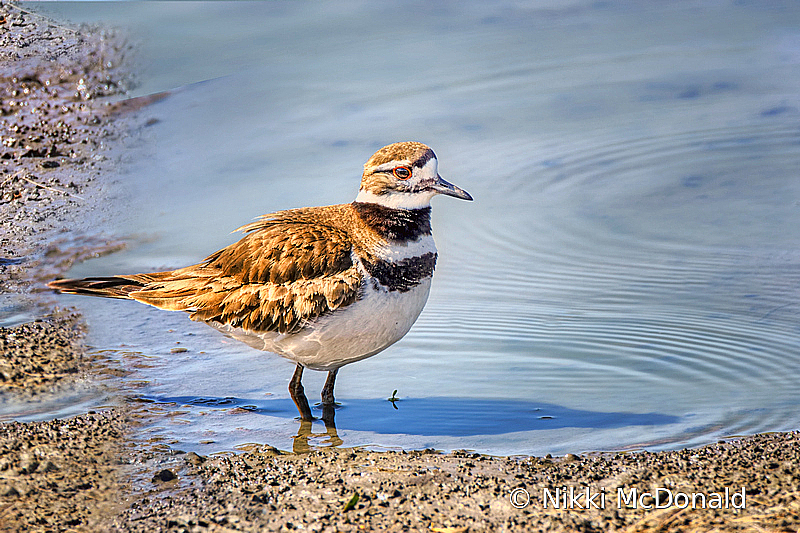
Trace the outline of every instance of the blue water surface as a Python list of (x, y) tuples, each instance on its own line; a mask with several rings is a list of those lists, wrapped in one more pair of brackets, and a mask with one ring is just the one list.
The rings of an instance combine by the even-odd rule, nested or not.
[[(229, 232), (263, 213), (285, 208), (348, 202), (356, 196), (362, 163), (380, 146), (400, 140), (421, 140), (437, 151), (442, 176), (472, 193), (473, 204), (440, 197), (433, 200), (433, 224), (440, 258), (429, 303), (407, 337), (378, 356), (341, 369), (337, 383), (336, 431), (344, 446), (467, 448), (489, 453), (560, 453), (615, 449), (665, 449), (704, 444), (726, 436), (798, 428), (800, 414), (800, 5), (795, 2), (616, 1), (574, 2), (231, 2), (29, 3), (37, 9), (73, 20), (120, 25), (138, 45), (139, 82), (132, 96), (171, 90), (169, 97), (144, 111), (147, 124), (129, 140), (124, 173), (110, 177), (119, 199), (118, 217), (107, 231), (129, 240), (128, 250), (75, 266), (70, 276), (162, 270), (191, 264), (238, 238)], [(126, 302), (62, 296), (63, 304), (78, 306), (90, 322), (89, 342), (130, 369), (128, 397), (151, 407), (155, 420), (143, 433), (185, 450), (224, 451), (252, 441), (290, 449), (299, 426), (286, 389), (293, 367), (279, 358), (249, 349), (181, 316)], [(315, 398), (325, 376), (307, 371), (306, 391)], [(231, 404), (203, 404), (203, 400), (234, 398)], [(396, 389), (401, 402), (386, 402)]]

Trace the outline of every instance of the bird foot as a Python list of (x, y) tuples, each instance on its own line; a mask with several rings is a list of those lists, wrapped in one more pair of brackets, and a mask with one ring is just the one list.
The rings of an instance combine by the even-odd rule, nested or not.
[(318, 408), (333, 407), (338, 409), (343, 405), (341, 404), (343, 403), (334, 401), (335, 402), (318, 402), (314, 404), (314, 408)]

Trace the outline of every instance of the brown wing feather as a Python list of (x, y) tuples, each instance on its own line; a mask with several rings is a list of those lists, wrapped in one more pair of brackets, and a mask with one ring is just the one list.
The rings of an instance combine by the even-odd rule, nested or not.
[(127, 299), (130, 292), (141, 289), (145, 284), (136, 280), (136, 276), (113, 276), (111, 277), (95, 277), (80, 279), (69, 279), (55, 280), (48, 283), (48, 287), (55, 289), (63, 293), (99, 296), (113, 298), (118, 298)]
[(188, 311), (194, 320), (213, 321), (257, 332), (276, 331), (283, 333), (296, 332), (307, 321), (356, 301), (362, 278), (351, 260), (352, 243), (342, 223), (349, 206), (331, 206), (326, 208), (310, 208), (285, 211), (263, 216), (259, 221), (240, 228), (248, 234), (237, 242), (211, 255), (200, 264), (172, 271), (110, 278), (93, 278), (95, 284), (106, 284), (92, 291), (87, 288), (88, 280), (63, 280), (51, 283), (51, 287), (67, 292), (134, 299), (162, 309)]

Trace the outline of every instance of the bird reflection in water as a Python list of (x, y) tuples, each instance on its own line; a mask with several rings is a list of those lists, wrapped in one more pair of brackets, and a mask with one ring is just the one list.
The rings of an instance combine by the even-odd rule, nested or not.
[(325, 404), (321, 404), (322, 410), (322, 415), (321, 419), (325, 426), (326, 431), (323, 433), (313, 433), (313, 420), (301, 419), (298, 434), (294, 437), (292, 449), (293, 453), (308, 453), (320, 448), (334, 448), (342, 445), (343, 441), (338, 435), (335, 423), (335, 405)]

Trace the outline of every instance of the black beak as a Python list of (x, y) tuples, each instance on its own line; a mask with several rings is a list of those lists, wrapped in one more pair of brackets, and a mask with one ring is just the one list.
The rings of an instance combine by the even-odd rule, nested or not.
[(446, 195), (465, 200), (472, 201), (473, 199), (469, 193), (462, 189), (446, 181), (437, 174), (435, 180), (426, 187), (428, 188), (437, 192), (437, 193)]

